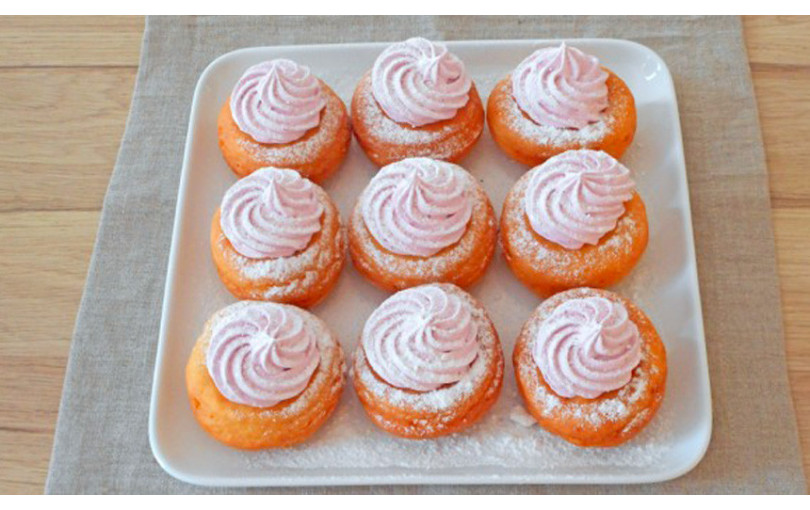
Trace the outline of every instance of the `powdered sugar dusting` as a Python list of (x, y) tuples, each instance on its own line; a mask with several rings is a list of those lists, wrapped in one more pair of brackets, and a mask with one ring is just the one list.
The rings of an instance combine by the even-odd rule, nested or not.
[[(639, 371), (628, 384), (621, 388), (615, 398), (607, 399), (598, 399), (580, 406), (568, 406), (561, 411), (561, 401), (559, 397), (544, 386), (538, 385), (534, 397), (544, 404), (543, 409), (547, 415), (556, 412), (562, 412), (567, 416), (573, 416), (580, 420), (584, 420), (595, 426), (608, 422), (614, 422), (626, 419), (631, 409), (627, 404), (637, 401), (648, 386), (649, 381), (646, 373)], [(535, 364), (528, 364), (521, 367), (525, 377), (533, 377)]]
[[(511, 374), (511, 368), (507, 365), (502, 393), (492, 410), (475, 425), (458, 433), (430, 440), (414, 440), (398, 438), (382, 431), (369, 420), (354, 391), (347, 391), (329, 423), (306, 444), (283, 450), (243, 453), (243, 459), (248, 469), (261, 471), (271, 466), (275, 469), (376, 469), (397, 468), (409, 470), (428, 470), (438, 472), (457, 468), (558, 470), (562, 473), (571, 473), (580, 470), (652, 467), (668, 458), (671, 446), (673, 407), (663, 406), (658, 414), (636, 438), (622, 446), (605, 449), (588, 449), (575, 446), (543, 430), (525, 410)], [(623, 402), (605, 401), (590, 410), (580, 409), (583, 419), (595, 422), (606, 417), (618, 417), (627, 411)], [(631, 401), (647, 381), (638, 377), (625, 388)], [(554, 409), (561, 404), (559, 397), (549, 392), (541, 396), (547, 409)], [(428, 408), (440, 408), (447, 403), (438, 398), (423, 403)], [(515, 338), (503, 338), (507, 360)], [(365, 380), (369, 374), (359, 374)], [(635, 419), (647, 418), (642, 415)]]
[(535, 425), (536, 423), (535, 419), (527, 412), (523, 406), (518, 404), (513, 407), (510, 412), (509, 417), (512, 421), (524, 427), (530, 427)]
[(459, 433), (430, 440), (408, 440), (389, 435), (377, 428), (366, 416), (354, 392), (348, 390), (331, 421), (307, 443), (289, 449), (270, 451), (242, 453), (242, 457), (248, 469), (261, 471), (271, 467), (278, 469), (306, 469), (399, 468), (437, 471), (458, 468), (523, 468), (543, 470), (564, 470), (568, 472), (585, 469), (653, 466), (666, 458), (670, 448), (664, 445), (670, 433), (666, 426), (671, 417), (663, 416), (665, 409), (630, 443), (612, 449), (587, 449), (574, 446), (527, 422), (515, 422), (510, 411), (518, 395), (502, 395), (499, 404), (509, 399), (510, 405), (498, 405), (477, 424)]

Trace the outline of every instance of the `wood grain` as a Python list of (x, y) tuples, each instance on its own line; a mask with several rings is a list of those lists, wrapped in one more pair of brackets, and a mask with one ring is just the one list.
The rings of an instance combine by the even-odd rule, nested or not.
[(0, 160), (0, 314), (0, 478), (0, 493), (41, 493), (46, 478), (65, 367), (76, 314), (97, 229), (101, 205), (125, 125), (138, 64), (143, 26), (143, 18), (101, 18), (1, 17), (0, 22)]
[(102, 67), (119, 66), (138, 67), (144, 20), (139, 17), (73, 17), (68, 19), (56, 16), (37, 17), (0, 17), (0, 67), (75, 67), (79, 66)]
[(99, 211), (0, 212), (0, 290), (0, 370), (0, 483), (0, 492), (41, 492), (45, 480), (64, 373), (75, 317), (96, 232)]
[(810, 487), (810, 175), (807, 170), (810, 163), (810, 81), (810, 17), (748, 17), (744, 19), (745, 36), (758, 107), (769, 173), (771, 202), (777, 254), (777, 265), (780, 279), (786, 349), (792, 395), (796, 411), (803, 453), (805, 474)]
[[(0, 493), (41, 493), (49, 460), (67, 353), (96, 231), (99, 213), (126, 119), (139, 58), (143, 18), (14, 18), (0, 18), (0, 199), (0, 432)], [(803, 445), (805, 469), (810, 479), (810, 176), (810, 17), (753, 17), (744, 19), (746, 39), (767, 152), (790, 377)]]
[(3, 175), (0, 179), (0, 211), (85, 210), (98, 210), (105, 194), (107, 182), (123, 131), (137, 68), (21, 68), (0, 68), (0, 90), (4, 91), (4, 106), (0, 110), (0, 167)]
[(752, 67), (760, 66), (765, 67), (798, 67), (810, 65), (810, 17), (804, 16), (780, 16), (776, 17), (760, 16), (744, 17), (744, 26), (747, 48)]
[(810, 167), (810, 152), (807, 141), (810, 137), (810, 65), (782, 70), (770, 68), (759, 69), (752, 63), (755, 90), (757, 91), (759, 111), (768, 162), (772, 204), (774, 208), (791, 207), (810, 207), (810, 179), (807, 174)]

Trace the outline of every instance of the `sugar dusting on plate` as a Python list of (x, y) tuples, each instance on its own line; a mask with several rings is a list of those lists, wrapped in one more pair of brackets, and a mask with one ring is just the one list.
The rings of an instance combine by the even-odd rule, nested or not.
[[(429, 440), (411, 440), (394, 437), (377, 428), (367, 417), (349, 382), (334, 417), (309, 442), (289, 449), (240, 453), (250, 470), (357, 468), (396, 468), (437, 470), (457, 468), (490, 467), (575, 470), (580, 468), (615, 467), (652, 468), (667, 457), (672, 445), (670, 426), (672, 407), (667, 405), (666, 396), (660, 412), (637, 437), (622, 446), (604, 449), (578, 448), (543, 430), (524, 409), (515, 384), (511, 363), (507, 362), (502, 393), (493, 409), (477, 424), (457, 434)], [(510, 360), (514, 339), (501, 336), (506, 358)], [(646, 282), (634, 278), (633, 286), (643, 287)], [(632, 295), (635, 289), (625, 288), (625, 295)]]
[(517, 394), (503, 394), (495, 408), (476, 425), (457, 434), (429, 440), (411, 440), (394, 437), (376, 428), (365, 415), (356, 396), (348, 390), (331, 421), (306, 444), (284, 450), (241, 453), (248, 468), (257, 470), (285, 468), (298, 469), (399, 467), (417, 469), (443, 469), (484, 466), (520, 467), (542, 469), (611, 466), (651, 467), (664, 459), (669, 451), (666, 406), (644, 431), (634, 440), (619, 447), (608, 449), (587, 449), (574, 446), (523, 420), (519, 423), (512, 418), (517, 400)]

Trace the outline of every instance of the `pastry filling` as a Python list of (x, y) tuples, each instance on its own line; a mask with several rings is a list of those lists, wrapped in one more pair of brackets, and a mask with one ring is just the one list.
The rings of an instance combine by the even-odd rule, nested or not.
[(387, 299), (374, 311), (365, 324), (361, 341), (367, 361), (376, 374), (390, 385), (419, 392), (431, 391), (459, 381), (468, 373), (479, 354), (478, 327), (468, 303), (462, 298), (435, 285), (425, 285), (398, 292)]
[(511, 75), (512, 95), (520, 108), (534, 123), (560, 128), (581, 129), (588, 125), (599, 121), (602, 113), (608, 106), (607, 72), (601, 68), (598, 58), (562, 43), (559, 47), (549, 47), (538, 50), (521, 62)]
[(537, 331), (532, 350), (532, 356), (545, 381), (557, 395), (568, 398), (575, 397), (594, 399), (604, 393), (621, 388), (630, 381), (634, 369), (641, 361), (641, 339), (637, 326), (629, 319), (627, 310), (623, 305), (601, 297), (588, 297), (569, 300), (558, 306), (543, 322)]
[(409, 158), (386, 166), (372, 179), (362, 197), (361, 211), (366, 227), (377, 242), (388, 251), (402, 255), (429, 257), (454, 244), (463, 236), (472, 215), (472, 201), (463, 169), (450, 163), (426, 158)]
[(602, 151), (577, 150), (566, 152), (551, 158), (531, 171), (523, 199), (524, 210), (532, 228), (538, 235), (569, 250), (579, 249), (586, 244), (596, 245), (604, 235), (615, 229), (618, 221), (625, 211), (625, 203), (632, 198), (635, 186), (628, 169), (614, 158)]
[(259, 143), (274, 144), (290, 143), (303, 137), (307, 131), (318, 126), (320, 122), (320, 112), (327, 105), (320, 83), (307, 67), (286, 59), (276, 59), (257, 64), (247, 69), (235, 86), (230, 97), (230, 106), (233, 119), (241, 131), (249, 135)]
[(457, 111), (465, 106), (468, 100), (472, 81), (460, 59), (448, 51), (445, 45), (431, 42), (423, 38), (417, 37), (391, 45), (382, 52), (376, 60), (372, 69), (372, 92), (375, 99), (387, 116), (395, 121), (416, 127), (455, 117)]
[(315, 185), (293, 170), (268, 167), (256, 171), (235, 183), (226, 193), (221, 204), (220, 225), (225, 236), (237, 252), (248, 258), (259, 259), (286, 257), (291, 256), (307, 247), (313, 235), (320, 231), (324, 207), (315, 192)]
[(258, 408), (272, 407), (284, 400), (298, 396), (305, 388), (320, 362), (320, 353), (315, 335), (310, 328), (305, 312), (292, 306), (266, 302), (250, 302), (217, 321), (213, 328), (206, 356), (207, 369), (216, 387), (225, 398), (232, 402)]

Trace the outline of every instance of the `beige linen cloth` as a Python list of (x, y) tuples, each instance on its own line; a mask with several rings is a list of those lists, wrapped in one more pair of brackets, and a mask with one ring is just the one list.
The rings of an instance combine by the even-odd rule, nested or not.
[(148, 18), (138, 76), (127, 126), (105, 202), (97, 240), (77, 321), (65, 382), (47, 487), (49, 493), (134, 493), (241, 492), (190, 486), (168, 476), (153, 459), (147, 437), (148, 408), (173, 218), (193, 89), (202, 70), (216, 57), (233, 49), (255, 46), (400, 40), (417, 34), (437, 40), (595, 37), (633, 39), (657, 51), (670, 67), (678, 94), (691, 196), (714, 407), (714, 432), (706, 458), (691, 472), (679, 479), (659, 484), (614, 486), (400, 486), (267, 489), (255, 492), (324, 493), (650, 493), (805, 492), (800, 447), (788, 386), (765, 157), (739, 18), (538, 18), (532, 17), (284, 18)]

